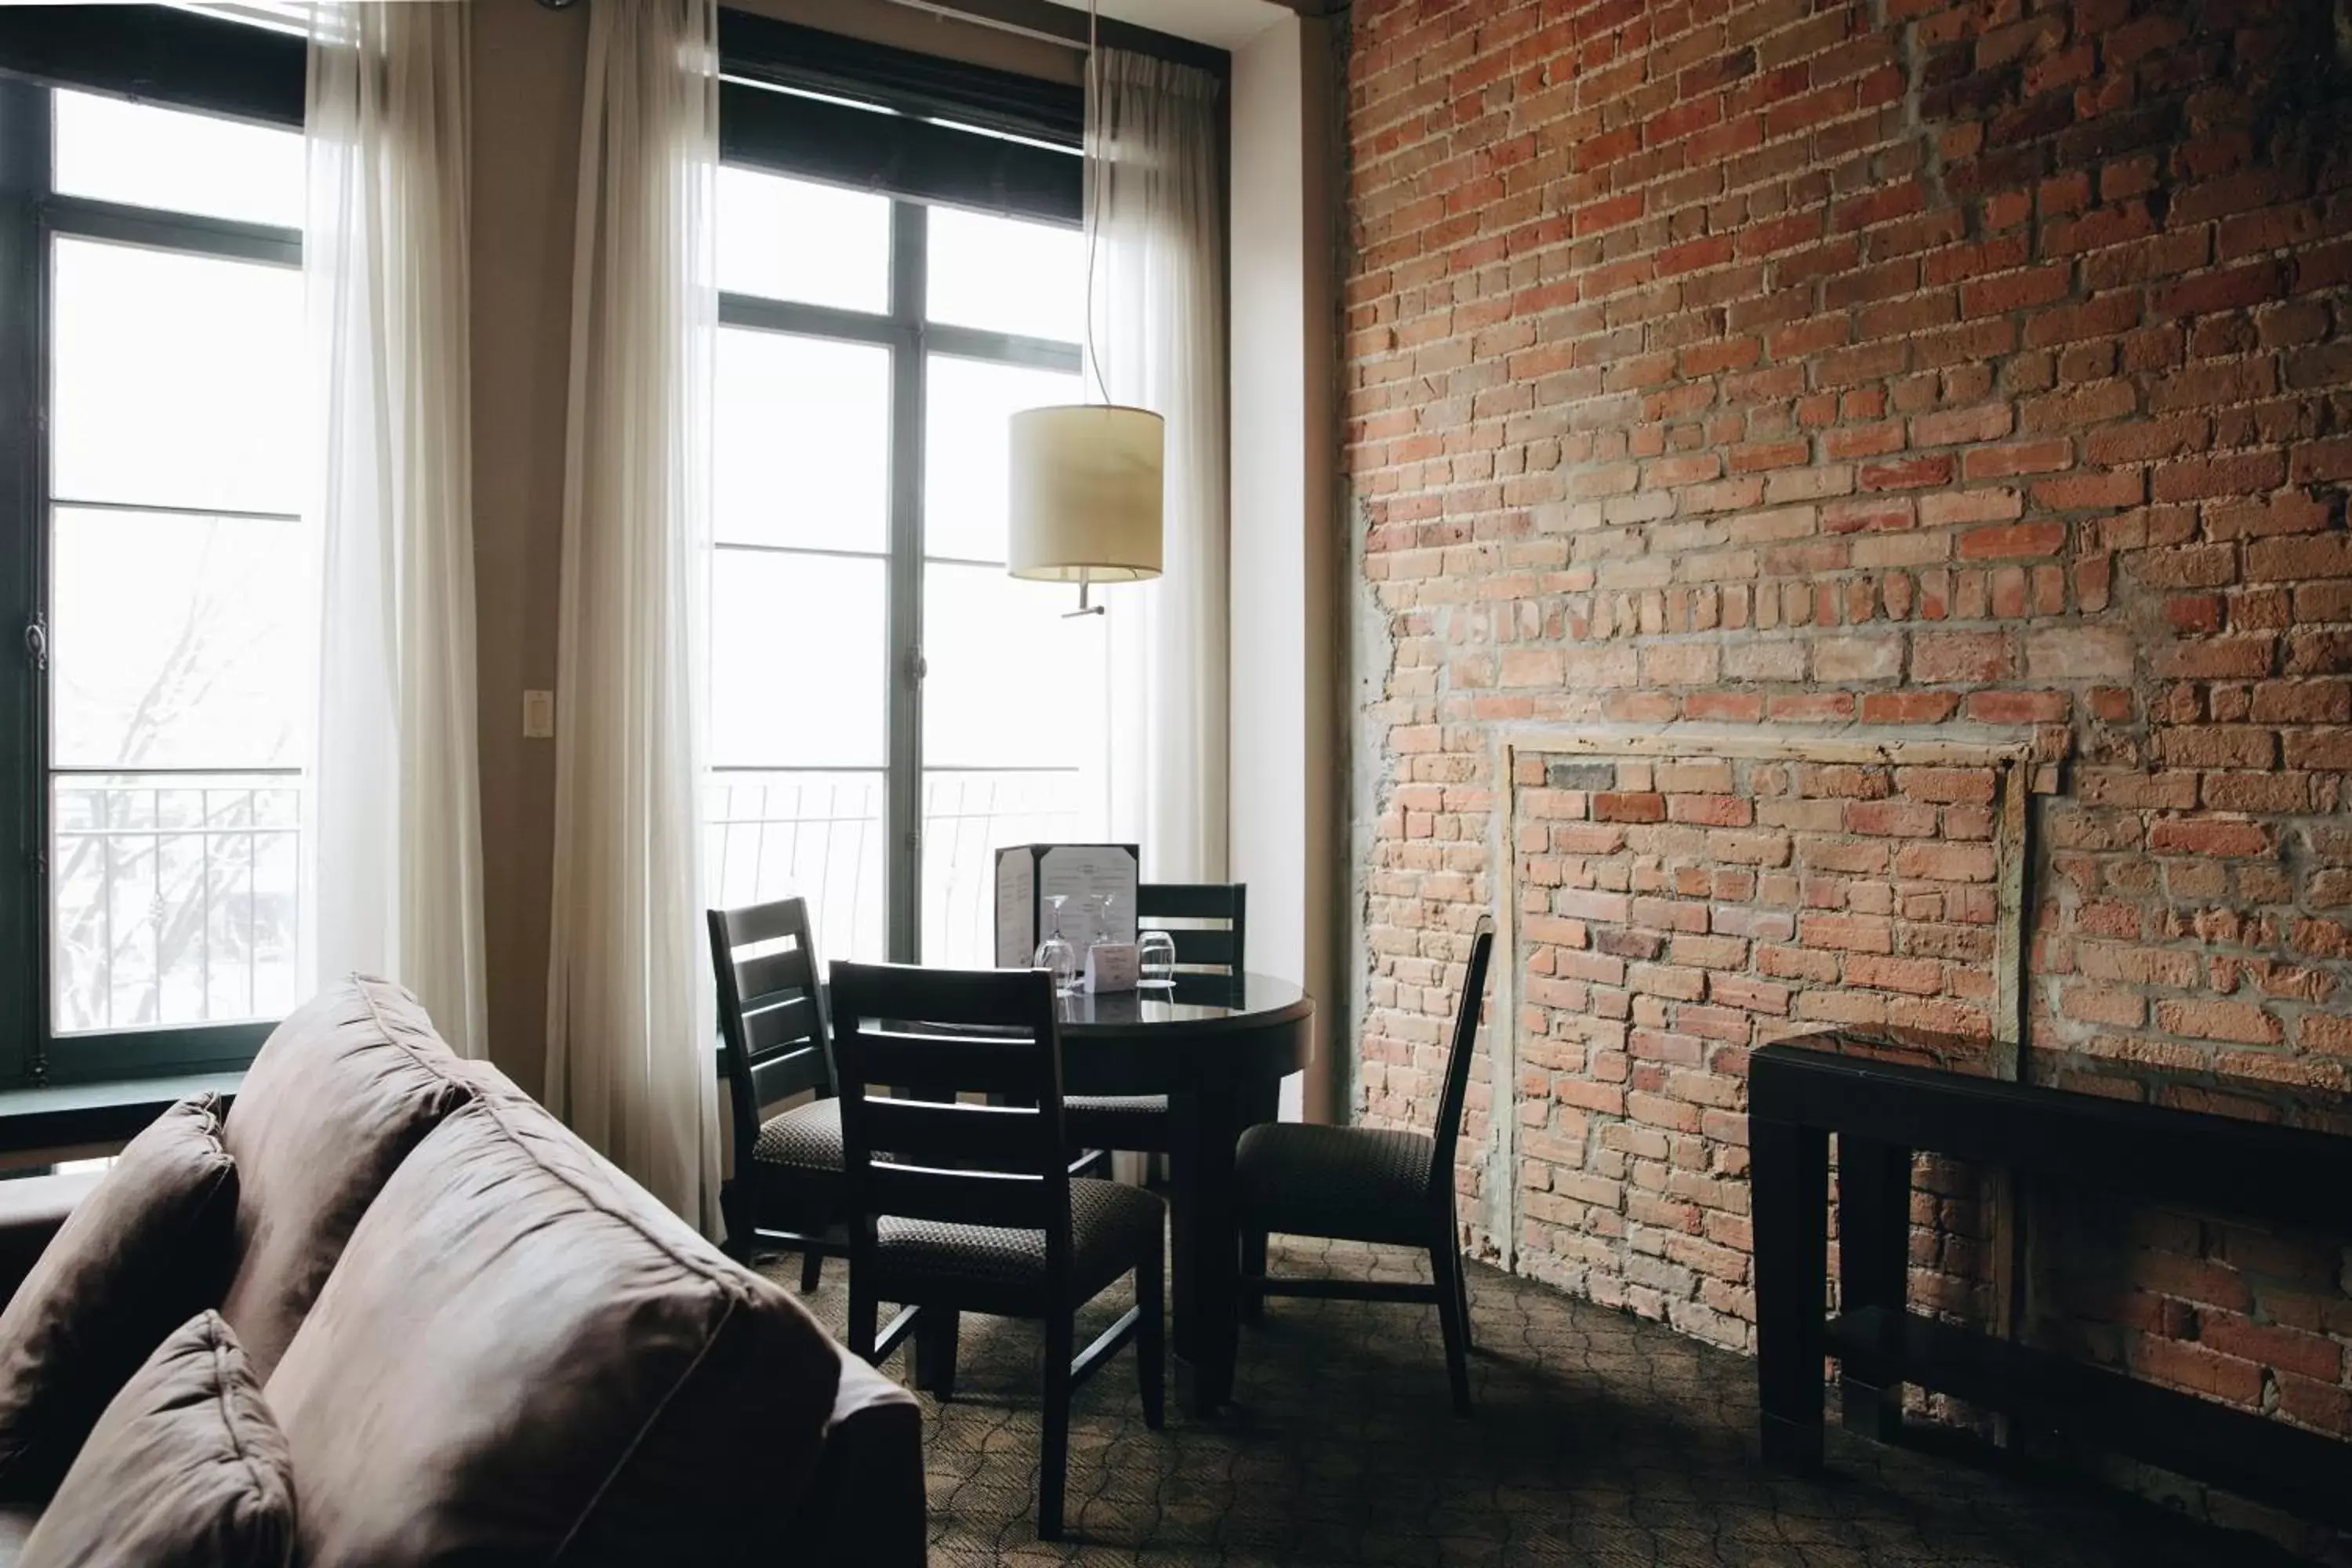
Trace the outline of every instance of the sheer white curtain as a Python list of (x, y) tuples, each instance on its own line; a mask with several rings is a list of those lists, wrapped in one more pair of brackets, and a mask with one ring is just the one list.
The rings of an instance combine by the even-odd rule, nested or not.
[(358, 969), (394, 977), (416, 992), (450, 1043), (465, 1055), (485, 1053), (483, 926), (477, 752), (467, 296), (467, 53), (462, 5), (322, 4), (311, 11), (306, 126), (308, 193), (304, 243), (307, 306), (322, 436), (314, 501), (324, 581), (314, 763), (311, 926), (320, 976)]
[(715, 201), (718, 153), (717, 8), (714, 0), (595, 0), (591, 15), (577, 216), (560, 639), (554, 869), (546, 1100), (573, 1129), (684, 1217), (716, 1234), (718, 1185), (713, 998), (700, 916), (699, 818), (717, 309)]
[(1093, 63), (1085, 135), (1094, 344), (1103, 384), (1088, 394), (1159, 412), (1166, 421), (1163, 576), (1155, 583), (1109, 590), (1113, 690), (1110, 805), (1112, 837), (1139, 842), (1150, 880), (1222, 880), (1227, 872), (1227, 740), (1228, 550), (1224, 265), (1215, 78), (1203, 71), (1119, 49), (1099, 48)]

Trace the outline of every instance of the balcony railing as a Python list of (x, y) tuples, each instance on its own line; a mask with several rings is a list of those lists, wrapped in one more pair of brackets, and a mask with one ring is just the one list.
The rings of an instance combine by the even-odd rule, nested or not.
[[(809, 899), (822, 956), (879, 959), (887, 955), (885, 775), (875, 771), (852, 773), (725, 772), (713, 775), (707, 820), (709, 868), (718, 900), (730, 905), (797, 894)], [(986, 965), (993, 962), (993, 850), (1000, 846), (1076, 837), (1087, 823), (1083, 774), (1076, 769), (926, 771), (923, 789), (921, 951), (927, 963), (963, 966)]]
[(301, 922), (303, 781), (290, 774), (125, 773), (56, 775), (51, 795), (52, 1024), (62, 1034), (252, 1020), (280, 1016), (298, 1003), (302, 982)]

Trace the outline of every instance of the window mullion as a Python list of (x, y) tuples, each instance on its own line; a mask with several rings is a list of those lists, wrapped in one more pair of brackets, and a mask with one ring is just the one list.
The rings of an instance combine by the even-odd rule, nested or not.
[(927, 212), (921, 205), (902, 200), (892, 203), (890, 315), (902, 331), (892, 345), (890, 457), (890, 560), (887, 592), (887, 644), (892, 666), (887, 673), (887, 942), (892, 960), (909, 963), (920, 960), (922, 784), (921, 722), (923, 493), (925, 414), (923, 319), (926, 294)]
[(47, 291), (40, 211), (50, 183), (51, 137), (47, 90), (22, 80), (0, 80), (0, 299), (7, 302), (0, 316), (0, 710), (11, 717), (0, 722), (0, 808), (7, 824), (0, 852), (0, 1016), (14, 1038), (0, 1058), (0, 1079), (38, 1081), (47, 1030), (45, 975), (46, 859), (44, 660), (34, 658), (26, 632), (44, 609), (47, 521), (44, 321)]

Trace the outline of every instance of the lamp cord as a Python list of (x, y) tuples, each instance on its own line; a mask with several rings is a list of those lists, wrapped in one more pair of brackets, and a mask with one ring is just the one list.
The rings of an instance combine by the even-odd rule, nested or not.
[[(1101, 403), (1111, 403), (1102, 360), (1096, 340), (1094, 313), (1095, 253), (1101, 212), (1101, 165), (1108, 161), (1096, 151), (1082, 148), (1087, 196), (1083, 221), (1086, 233), (1084, 310), (1082, 360), (1091, 369)], [(1089, 0), (1087, 68), (1087, 117), (1099, 122), (1108, 117), (1102, 112), (1098, 33), (1098, 0)]]

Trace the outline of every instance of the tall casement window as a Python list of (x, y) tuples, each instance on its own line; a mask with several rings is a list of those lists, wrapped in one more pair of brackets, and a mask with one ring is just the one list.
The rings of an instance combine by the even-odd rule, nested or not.
[(308, 425), (302, 352), (302, 40), (179, 12), (109, 6), (99, 18), (37, 7), (1, 18), (0, 122), (0, 609), (8, 646), (0, 666), (0, 793), (10, 831), (0, 883), (0, 1082), (64, 1081), (242, 1062), (306, 988), (300, 884), (314, 586), (301, 512)]
[(993, 848), (1043, 838), (1098, 837), (1106, 826), (1108, 734), (1103, 618), (1066, 618), (1075, 595), (1005, 575), (1007, 417), (1023, 407), (1081, 400), (1079, 361), (1086, 289), (1077, 148), (1083, 107), (1077, 92), (724, 13), (719, 261), (722, 329), (719, 353), (709, 860), (715, 897), (730, 904), (796, 891), (810, 898), (825, 955), (970, 965), (992, 962)]

